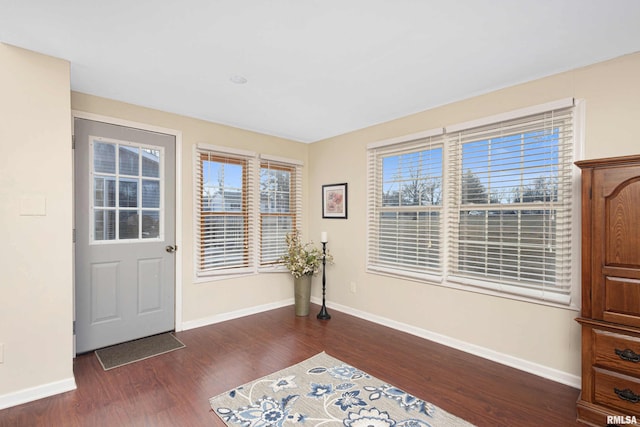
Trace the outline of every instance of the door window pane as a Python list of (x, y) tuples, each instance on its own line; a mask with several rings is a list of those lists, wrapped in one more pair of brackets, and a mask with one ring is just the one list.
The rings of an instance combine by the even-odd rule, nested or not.
[(142, 208), (160, 208), (160, 182), (156, 180), (142, 180)]
[(94, 171), (100, 173), (106, 173), (115, 174), (116, 148), (115, 144), (104, 143), (98, 142), (94, 142)]
[(96, 177), (94, 180), (94, 203), (96, 207), (116, 207), (116, 181), (114, 177)]
[(162, 237), (162, 192), (163, 184), (160, 167), (164, 150), (160, 147), (147, 147), (130, 143), (108, 142), (101, 140), (92, 140), (92, 148), (91, 172), (92, 196), (90, 210), (93, 214), (91, 229), (94, 241), (107, 241), (157, 239)]
[(119, 211), (119, 239), (137, 239), (139, 235), (138, 219), (139, 217), (137, 211)]
[(142, 211), (142, 238), (155, 238), (159, 237), (159, 211)]
[(119, 145), (119, 173), (123, 175), (131, 175), (135, 176), (139, 175), (139, 148), (127, 146)]
[(161, 175), (159, 174), (160, 166), (160, 151), (152, 149), (144, 148), (142, 151), (142, 176), (147, 177), (153, 177), (157, 178)]
[(124, 179), (120, 179), (119, 186), (119, 207), (138, 207), (138, 181), (135, 179)]
[(106, 210), (96, 209), (94, 212), (94, 240), (104, 241), (105, 240), (114, 240), (116, 236), (115, 211), (113, 210)]

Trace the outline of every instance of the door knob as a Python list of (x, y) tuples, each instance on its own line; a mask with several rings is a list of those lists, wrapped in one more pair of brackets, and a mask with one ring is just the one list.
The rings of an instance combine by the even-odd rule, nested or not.
[(165, 247), (166, 252), (171, 253), (172, 253), (176, 252), (178, 248), (177, 245), (169, 245)]

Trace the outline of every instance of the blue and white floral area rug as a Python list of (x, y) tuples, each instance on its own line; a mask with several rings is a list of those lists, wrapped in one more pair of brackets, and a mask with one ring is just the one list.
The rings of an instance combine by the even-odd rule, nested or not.
[(472, 425), (426, 401), (419, 399), (364, 372), (330, 356), (323, 352), (298, 364), (234, 389), (210, 399), (211, 405), (217, 415), (229, 426), (259, 427), (296, 425), (303, 426), (391, 427), (413, 427), (470, 426)]

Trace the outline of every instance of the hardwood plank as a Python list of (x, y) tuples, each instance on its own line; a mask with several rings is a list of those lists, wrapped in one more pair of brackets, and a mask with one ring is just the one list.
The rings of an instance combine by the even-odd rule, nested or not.
[(93, 353), (78, 356), (74, 362), (77, 390), (0, 411), (0, 426), (224, 426), (208, 405), (208, 399), (234, 387), (284, 368), (323, 351), (432, 403), (479, 426), (577, 426), (575, 407), (578, 390), (343, 313), (330, 309), (332, 320), (321, 321), (314, 318), (320, 307), (312, 304), (310, 317), (296, 317), (292, 306), (175, 334), (188, 347), (170, 353), (104, 372)]

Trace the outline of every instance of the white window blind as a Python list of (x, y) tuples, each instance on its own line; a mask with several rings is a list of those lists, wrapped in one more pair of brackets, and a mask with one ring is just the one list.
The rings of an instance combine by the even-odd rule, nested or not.
[(300, 221), (302, 213), (302, 167), (300, 163), (263, 156), (261, 160), (260, 173), (260, 266), (277, 265), (281, 256), (285, 253), (287, 248), (285, 238), (287, 234), (300, 227)]
[(254, 213), (254, 204), (251, 190), (255, 184), (256, 157), (251, 154), (205, 146), (199, 146), (196, 150), (195, 196), (196, 222), (195, 228), (196, 244), (196, 269), (198, 275), (229, 274), (255, 270), (254, 242), (254, 228), (252, 224)]
[(443, 143), (442, 130), (438, 130), (416, 139), (403, 142), (375, 143), (368, 146), (368, 183), (369, 187), (368, 214), (368, 253), (367, 268), (371, 270), (417, 276), (441, 274), (441, 225), (443, 213), (442, 187), (443, 179)]
[(571, 202), (576, 191), (574, 161), (579, 144), (582, 107), (569, 98), (456, 125), (439, 130), (368, 144), (367, 271), (413, 278), (520, 299), (542, 301), (552, 304), (570, 305), (574, 303), (576, 286), (572, 248), (578, 244), (572, 226), (577, 217)]
[(554, 302), (569, 303), (571, 289), (572, 179), (573, 145), (573, 108), (559, 108), (477, 127), (465, 128), (448, 133), (448, 162), (451, 172), (447, 188), (449, 212), (447, 232), (450, 239), (448, 247), (449, 279), (467, 284)]

